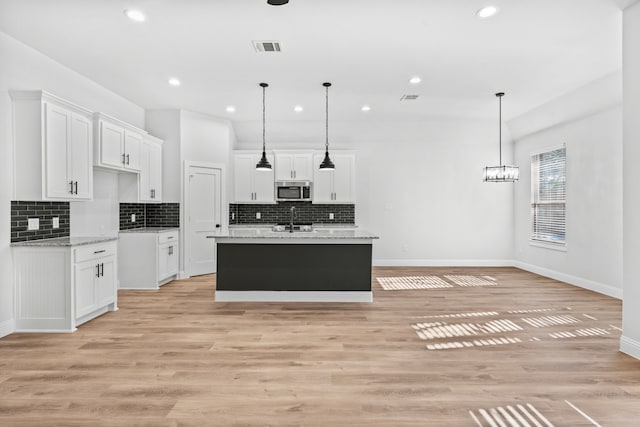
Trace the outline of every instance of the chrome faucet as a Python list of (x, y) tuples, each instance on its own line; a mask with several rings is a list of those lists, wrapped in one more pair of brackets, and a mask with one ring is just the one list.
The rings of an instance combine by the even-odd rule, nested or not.
[(290, 232), (293, 233), (294, 229), (294, 219), (297, 218), (296, 206), (292, 206), (290, 209)]

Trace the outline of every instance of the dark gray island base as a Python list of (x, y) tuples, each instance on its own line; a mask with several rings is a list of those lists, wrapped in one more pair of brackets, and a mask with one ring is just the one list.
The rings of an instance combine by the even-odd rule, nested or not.
[(263, 301), (372, 302), (371, 278), (372, 240), (378, 238), (364, 231), (347, 230), (286, 233), (263, 230), (233, 230), (229, 236), (217, 238), (217, 267), (215, 300), (220, 301)]

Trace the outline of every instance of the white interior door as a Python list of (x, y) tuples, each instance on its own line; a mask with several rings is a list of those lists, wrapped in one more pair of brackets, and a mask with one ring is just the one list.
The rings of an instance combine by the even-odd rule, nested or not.
[(222, 193), (221, 170), (213, 167), (189, 166), (187, 187), (188, 195), (187, 200), (186, 235), (185, 244), (187, 249), (186, 258), (186, 270), (188, 275), (192, 276), (212, 273), (216, 272), (216, 253), (215, 236), (220, 234), (222, 227), (222, 206), (221, 197)]

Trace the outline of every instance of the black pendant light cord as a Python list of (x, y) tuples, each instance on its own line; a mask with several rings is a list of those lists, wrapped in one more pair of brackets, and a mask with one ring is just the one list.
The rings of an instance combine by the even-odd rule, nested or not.
[(496, 95), (499, 99), (499, 161), (500, 159), (499, 165), (502, 166), (501, 148), (502, 128), (501, 106), (502, 98), (504, 95), (503, 91), (498, 93), (496, 93)]
[(326, 153), (328, 153), (329, 138), (328, 137), (328, 121), (329, 123), (328, 116), (329, 112), (328, 95), (329, 85), (325, 84), (326, 94), (326, 113), (325, 118), (326, 116), (325, 129), (325, 133), (326, 137), (325, 148)]
[(263, 91), (263, 142), (263, 153), (267, 152), (266, 151), (266, 129), (265, 131), (266, 123), (266, 110), (265, 93), (267, 85), (264, 83), (261, 84)]

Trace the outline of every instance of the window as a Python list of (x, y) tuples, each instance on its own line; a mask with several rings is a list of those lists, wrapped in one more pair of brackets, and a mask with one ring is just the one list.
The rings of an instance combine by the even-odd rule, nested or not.
[(566, 240), (566, 149), (564, 145), (533, 155), (531, 159), (531, 181), (532, 185), (531, 198), (532, 220), (532, 230), (531, 241), (561, 246), (565, 246)]

